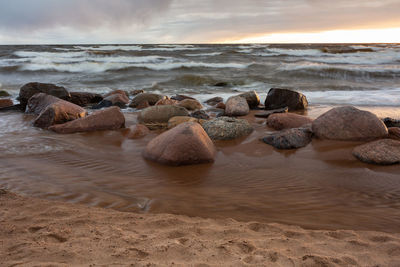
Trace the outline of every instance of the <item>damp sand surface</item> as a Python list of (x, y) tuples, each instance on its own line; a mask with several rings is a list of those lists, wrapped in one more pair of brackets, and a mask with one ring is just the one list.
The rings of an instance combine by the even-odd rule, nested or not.
[[(25, 114), (10, 112), (1, 114), (0, 144), (3, 149), (0, 159), (0, 188), (22, 195), (39, 198), (106, 208), (126, 212), (161, 214), (165, 213), (216, 219), (232, 218), (241, 221), (257, 221), (261, 223), (278, 223), (300, 226), (307, 229), (337, 230), (342, 229), (394, 232), (400, 232), (400, 166), (381, 166), (367, 165), (356, 160), (351, 154), (352, 148), (361, 143), (313, 140), (307, 147), (297, 150), (279, 151), (259, 141), (269, 130), (264, 119), (254, 119), (254, 112), (246, 117), (255, 127), (255, 131), (248, 137), (232, 141), (216, 142), (218, 152), (214, 164), (177, 167), (170, 167), (143, 160), (141, 153), (147, 143), (159, 133), (154, 132), (140, 140), (129, 140), (125, 138), (126, 130), (60, 135), (31, 127), (32, 117)], [(365, 108), (377, 113), (380, 117), (400, 115), (399, 108)], [(331, 107), (314, 106), (306, 113), (314, 118)], [(136, 123), (136, 113), (126, 112), (127, 126)]]

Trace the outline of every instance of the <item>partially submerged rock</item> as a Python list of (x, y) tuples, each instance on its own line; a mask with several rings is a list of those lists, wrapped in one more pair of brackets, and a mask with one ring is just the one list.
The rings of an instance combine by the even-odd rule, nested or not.
[(11, 96), (8, 92), (4, 90), (0, 90), (0, 97), (7, 97)]
[(105, 98), (112, 95), (117, 94), (121, 94), (127, 97), (128, 99), (129, 97), (129, 93), (127, 91), (121, 90), (114, 90), (110, 92), (105, 95), (104, 94), (104, 98)]
[(240, 96), (246, 99), (246, 100), (248, 104), (250, 109), (253, 109), (258, 107), (260, 103), (260, 99), (258, 94), (254, 91), (248, 91), (250, 92), (246, 92), (239, 95)]
[(59, 101), (61, 101), (61, 99), (44, 93), (37, 93), (30, 98), (26, 106), (26, 112), (38, 115), (42, 112), (50, 105)]
[(146, 101), (148, 105), (152, 106), (156, 104), (159, 100), (164, 99), (167, 97), (158, 94), (148, 93), (141, 93), (139, 94), (138, 94), (134, 97), (129, 105), (129, 107), (134, 108), (143, 107), (143, 106)]
[(29, 99), (34, 95), (38, 93), (43, 93), (57, 97), (64, 100), (69, 100), (70, 98), (70, 93), (63, 87), (57, 86), (53, 84), (40, 83), (34, 82), (35, 83), (30, 83), (26, 84), (20, 88), (20, 90), (18, 99), (20, 102), (22, 108), (24, 111)]
[(225, 115), (228, 116), (244, 116), (248, 114), (250, 110), (247, 102), (246, 99), (240, 96), (233, 96), (235, 97), (230, 97), (227, 101), (225, 105), (226, 106), (225, 111)]
[(177, 95), (172, 96), (171, 99), (179, 101), (182, 101), (186, 99), (190, 99), (195, 100), (194, 98), (189, 96), (177, 94)]
[(87, 92), (71, 92), (70, 94), (71, 96), (69, 100), (69, 102), (71, 102), (82, 107), (93, 104), (96, 104), (102, 101), (103, 99), (103, 97), (99, 94)]
[(7, 108), (13, 106), (13, 101), (10, 99), (0, 99), (0, 108)]
[(175, 166), (208, 163), (214, 162), (216, 151), (215, 146), (201, 126), (197, 123), (191, 122), (187, 122), (181, 124), (176, 127), (161, 134), (149, 142), (146, 148), (143, 152), (143, 157), (150, 160), (163, 164), (171, 165)]
[(178, 105), (192, 111), (195, 110), (199, 110), (203, 108), (202, 104), (198, 101), (194, 99), (185, 99), (181, 101), (180, 101)]
[(66, 134), (74, 133), (79, 132), (87, 132), (105, 130), (115, 130), (124, 127), (125, 123), (125, 118), (123, 114), (120, 110), (120, 108), (114, 106), (101, 110), (96, 111), (88, 116), (65, 123), (52, 126), (49, 129), (57, 133)]
[(312, 138), (312, 132), (310, 128), (304, 127), (306, 128), (299, 128), (287, 129), (282, 131), (271, 133), (267, 136), (262, 139), (265, 143), (270, 145), (278, 149), (295, 149), (307, 146), (311, 142)]
[(163, 126), (166, 126), (170, 118), (177, 116), (189, 116), (188, 112), (185, 108), (177, 106), (171, 105), (158, 105), (160, 106), (155, 106), (149, 107), (143, 110), (139, 113), (138, 118), (139, 123), (145, 124), (148, 127), (153, 127), (150, 125), (154, 124), (156, 125), (161, 123), (162, 124), (166, 124)]
[(124, 94), (114, 93), (116, 94), (112, 94), (106, 97), (98, 104), (94, 106), (93, 105), (93, 109), (98, 109), (106, 107), (116, 106), (121, 108), (125, 108), (129, 102), (129, 98)]
[(260, 118), (268, 118), (270, 115), (278, 113), (287, 113), (288, 111), (288, 107), (286, 107), (284, 108), (278, 109), (265, 111), (258, 113), (254, 114), (255, 117)]
[(308, 103), (306, 96), (298, 92), (292, 90), (286, 89), (277, 88), (273, 88), (269, 90), (269, 91), (265, 101), (265, 109), (268, 110), (278, 109), (288, 107), (289, 111), (302, 110), (307, 109)]
[(253, 128), (248, 121), (242, 119), (238, 119), (230, 117), (220, 117), (203, 123), (203, 127), (211, 139), (216, 140), (230, 140), (245, 136), (252, 134)]
[(145, 125), (140, 124), (136, 124), (136, 125), (129, 127), (130, 131), (127, 136), (128, 139), (138, 139), (143, 137), (147, 135), (150, 131)]
[(384, 165), (391, 165), (400, 163), (400, 141), (389, 139), (383, 139), (372, 142), (356, 147), (353, 151), (353, 155), (358, 159), (363, 162), (371, 164)]
[(314, 121), (312, 119), (306, 116), (301, 115), (292, 113), (277, 113), (270, 115), (267, 120), (267, 126), (276, 130), (280, 130), (301, 127), (308, 124), (310, 124)]
[(395, 119), (391, 118), (384, 118), (383, 121), (386, 126), (386, 127), (390, 128), (388, 127), (400, 127), (400, 120)]
[(221, 102), (223, 102), (223, 98), (221, 97), (214, 97), (210, 99), (209, 98), (206, 102), (205, 100), (205, 103), (211, 106), (214, 106)]
[(334, 108), (318, 117), (312, 124), (312, 129), (316, 137), (322, 139), (326, 139), (346, 141), (360, 141), (384, 138), (388, 136), (388, 130), (384, 123), (374, 114), (367, 111), (363, 111), (351, 106), (340, 107)]

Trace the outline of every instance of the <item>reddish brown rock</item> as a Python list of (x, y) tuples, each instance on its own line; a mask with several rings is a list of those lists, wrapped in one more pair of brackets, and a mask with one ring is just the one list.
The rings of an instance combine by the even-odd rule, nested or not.
[(171, 118), (170, 118), (168, 122), (168, 129), (171, 129), (183, 123), (188, 122), (197, 122), (200, 120), (195, 118), (187, 116), (176, 116)]
[(0, 99), (0, 108), (4, 108), (13, 106), (13, 101), (10, 99)]
[(129, 93), (133, 96), (135, 96), (139, 94), (144, 93), (144, 90), (140, 89), (136, 89), (138, 90), (134, 90)]
[(42, 112), (50, 105), (59, 101), (61, 101), (61, 99), (44, 93), (39, 93), (32, 96), (27, 103), (26, 108), (26, 112), (29, 113), (34, 113), (32, 114), (38, 115)]
[(250, 109), (253, 109), (258, 107), (260, 103), (260, 99), (258, 94), (254, 91), (250, 91), (241, 94), (238, 96), (245, 98), (248, 104)]
[(121, 94), (127, 97), (128, 99), (129, 97), (129, 93), (127, 91), (121, 90), (114, 90), (110, 92), (105, 95), (104, 94), (104, 98), (105, 98), (112, 95), (117, 94)]
[(62, 124), (51, 126), (49, 129), (55, 132), (63, 134), (68, 134), (78, 132), (87, 132), (105, 130), (114, 130), (122, 128), (125, 124), (125, 118), (123, 114), (120, 110), (120, 108), (114, 106), (102, 110), (96, 111), (84, 118), (82, 118)]
[(24, 111), (29, 99), (34, 95), (38, 93), (43, 93), (57, 97), (64, 100), (69, 100), (70, 96), (69, 92), (63, 87), (57, 86), (53, 84), (49, 84), (41, 83), (33, 82), (35, 83), (30, 83), (26, 84), (20, 88), (20, 90), (18, 100), (20, 101), (21, 107)]
[(170, 118), (177, 116), (189, 116), (188, 112), (185, 108), (177, 106), (171, 105), (160, 105), (158, 106), (152, 106), (145, 109), (140, 112), (138, 116), (138, 120), (139, 122), (147, 125), (147, 124), (156, 123), (163, 123), (167, 124)]
[(157, 106), (158, 105), (174, 105), (178, 104), (178, 101), (171, 99), (164, 98), (166, 99), (162, 99), (158, 101), (155, 105)]
[(137, 125), (132, 126), (129, 128), (130, 130), (129, 134), (127, 136), (128, 139), (138, 139), (143, 137), (147, 135), (150, 131), (145, 125), (139, 124), (135, 124)]
[(71, 102), (82, 107), (92, 104), (96, 104), (102, 101), (103, 99), (103, 97), (99, 94), (87, 92), (71, 92), (70, 94), (71, 96), (69, 100), (69, 102)]
[(340, 107), (334, 108), (318, 117), (312, 124), (312, 129), (316, 137), (322, 139), (326, 139), (346, 141), (357, 141), (370, 140), (388, 137), (388, 130), (384, 123), (374, 114), (367, 111), (363, 111), (351, 106)]
[(209, 98), (206, 102), (205, 100), (205, 103), (211, 106), (214, 106), (218, 104), (219, 103), (223, 102), (223, 98), (221, 97), (214, 97), (210, 99)]
[(134, 97), (129, 105), (129, 107), (134, 108), (138, 108), (139, 106), (143, 106), (145, 102), (148, 102), (149, 105), (152, 106), (156, 104), (159, 100), (164, 99), (167, 97), (158, 94), (146, 93), (140, 93)]
[(277, 113), (270, 115), (267, 120), (267, 126), (276, 130), (281, 130), (285, 129), (298, 128), (312, 123), (313, 121), (312, 119), (306, 116), (296, 114), (292, 113)]
[(307, 146), (311, 142), (312, 138), (312, 133), (310, 129), (305, 127), (306, 128), (298, 128), (288, 129), (268, 134), (265, 138), (261, 139), (266, 143), (278, 149), (295, 149)]
[(244, 116), (248, 114), (250, 110), (247, 102), (246, 99), (240, 96), (233, 96), (235, 97), (230, 97), (227, 101), (225, 105), (226, 106), (225, 111), (225, 115), (228, 116), (234, 117), (235, 116)]
[(140, 109), (144, 109), (148, 107), (150, 107), (150, 105), (148, 101), (143, 101), (145, 102), (141, 102), (136, 108), (140, 110)]
[(181, 124), (174, 128), (163, 133), (150, 141), (143, 153), (144, 158), (160, 163), (174, 166), (207, 163), (214, 162), (216, 151), (215, 146), (201, 126), (198, 123), (190, 122)]
[(178, 105), (187, 109), (188, 110), (198, 110), (203, 108), (203, 107), (200, 102), (194, 99), (185, 99), (181, 101), (180, 101)]
[(220, 103), (218, 103), (215, 107), (215, 108), (220, 109), (226, 110), (224, 109), (226, 109), (226, 105), (222, 102)]
[(179, 101), (181, 101), (186, 99), (190, 99), (195, 100), (194, 98), (189, 96), (184, 95), (180, 95), (178, 94), (176, 95), (171, 97), (171, 99)]
[(93, 105), (93, 109), (98, 109), (106, 107), (115, 106), (117, 106), (124, 109), (129, 102), (129, 98), (124, 94), (114, 93), (116, 94), (112, 94), (106, 97), (98, 104), (94, 106)]
[(50, 105), (43, 111), (39, 115), (34, 122), (34, 126), (42, 128), (47, 128), (55, 124), (62, 124), (66, 122), (74, 120), (85, 117), (87, 113), (86, 110), (72, 103), (62, 100), (54, 103)]
[(265, 102), (265, 109), (268, 110), (278, 109), (288, 107), (289, 111), (302, 110), (307, 108), (308, 104), (307, 97), (302, 94), (298, 92), (287, 89), (276, 88), (272, 88), (268, 93)]
[(353, 151), (353, 155), (358, 159), (363, 162), (371, 164), (384, 165), (391, 165), (400, 163), (400, 141), (393, 140), (389, 139), (383, 139), (372, 142), (356, 147)]
[(390, 127), (389, 129), (388, 127), (389, 138), (392, 139), (396, 140), (400, 140), (400, 128), (398, 127)]

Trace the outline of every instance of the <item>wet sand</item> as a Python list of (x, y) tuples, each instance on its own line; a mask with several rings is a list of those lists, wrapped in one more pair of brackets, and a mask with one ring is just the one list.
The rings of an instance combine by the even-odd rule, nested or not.
[(400, 234), (389, 234), (380, 232), (343, 230), (331, 231), (305, 230), (297, 226), (290, 226), (279, 224), (268, 224), (256, 222), (241, 222), (230, 219), (207, 219), (167, 214), (151, 214), (125, 213), (111, 210), (17, 196), (13, 194), (1, 192), (0, 200), (0, 266), (199, 266), (368, 266), (400, 266)]
[[(400, 170), (398, 166), (379, 166), (367, 165), (356, 160), (350, 153), (358, 143), (313, 140), (312, 144), (302, 149), (290, 151), (278, 151), (258, 140), (269, 130), (265, 124), (265, 119), (256, 119), (252, 114), (247, 117), (257, 129), (249, 137), (227, 142), (216, 142), (218, 152), (215, 164), (179, 167), (168, 167), (145, 161), (140, 155), (147, 142), (156, 136), (156, 132), (140, 140), (126, 140), (124, 131), (61, 135), (33, 128), (30, 116), (18, 113), (1, 114), (2, 147), (9, 147), (0, 154), (0, 187), (22, 195), (124, 211), (143, 213), (166, 213), (216, 219), (231, 218), (242, 221), (256, 221), (264, 223), (280, 223), (312, 229), (334, 230), (341, 229), (382, 231), (396, 233), (400, 231)], [(391, 108), (370, 108), (382, 117), (387, 116), (398, 117), (399, 110)], [(316, 117), (330, 107), (312, 107), (307, 113), (312, 117)], [(127, 126), (134, 124), (137, 116), (133, 113), (126, 113)]]

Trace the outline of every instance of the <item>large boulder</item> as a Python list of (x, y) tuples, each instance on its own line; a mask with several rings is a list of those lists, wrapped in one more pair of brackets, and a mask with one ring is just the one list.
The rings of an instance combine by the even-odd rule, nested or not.
[(204, 122), (202, 126), (212, 140), (230, 140), (245, 136), (252, 134), (253, 128), (248, 121), (242, 119), (238, 119), (230, 117), (221, 117)]
[(246, 92), (239, 95), (240, 96), (246, 99), (247, 102), (251, 110), (252, 109), (258, 107), (260, 103), (260, 98), (258, 94), (254, 91), (248, 91), (250, 92)]
[(269, 91), (265, 101), (265, 110), (278, 109), (288, 107), (289, 111), (302, 110), (307, 108), (308, 104), (307, 97), (302, 94), (298, 92), (287, 89), (273, 88), (269, 90)]
[(202, 104), (198, 101), (194, 99), (185, 99), (181, 101), (180, 101), (178, 105), (187, 109), (188, 110), (198, 110), (203, 108)]
[(225, 104), (225, 115), (228, 116), (244, 116), (248, 114), (249, 112), (249, 107), (248, 103), (245, 98), (244, 98), (240, 96), (233, 96), (235, 97), (230, 97)]
[(96, 104), (102, 101), (103, 99), (103, 97), (99, 94), (87, 92), (71, 92), (70, 94), (71, 96), (69, 100), (69, 102), (71, 102), (82, 107), (84, 107), (91, 104)]
[(5, 108), (13, 106), (13, 101), (10, 99), (0, 99), (0, 108)]
[(277, 113), (270, 115), (267, 119), (267, 126), (276, 130), (280, 130), (301, 127), (308, 124), (310, 124), (314, 121), (312, 119), (306, 116), (301, 115), (292, 113)]
[(85, 117), (87, 113), (86, 110), (79, 106), (64, 100), (59, 99), (43, 93), (39, 93), (31, 97), (28, 102), (27, 108), (27, 112), (31, 112), (38, 115), (34, 122), (34, 126), (42, 128), (47, 128), (55, 124), (61, 124), (70, 121)]
[(346, 141), (360, 141), (384, 138), (388, 136), (388, 130), (384, 123), (374, 114), (367, 111), (363, 111), (351, 106), (340, 107), (334, 108), (318, 117), (312, 124), (312, 129), (316, 137), (322, 139), (326, 139)]
[(125, 123), (125, 118), (123, 114), (120, 110), (120, 108), (114, 106), (101, 110), (96, 111), (89, 115), (83, 118), (78, 119), (62, 124), (55, 125), (48, 128), (56, 133), (67, 134), (79, 132), (87, 132), (105, 130), (115, 130), (124, 127)]
[(20, 88), (20, 90), (18, 100), (20, 101), (21, 107), (24, 111), (29, 99), (34, 95), (38, 93), (43, 93), (57, 97), (64, 100), (69, 100), (70, 96), (70, 93), (63, 87), (57, 86), (53, 84), (40, 83), (34, 82), (35, 83), (30, 83), (26, 84)]
[(178, 166), (181, 165), (188, 165), (214, 162), (216, 151), (215, 146), (201, 126), (198, 123), (190, 122), (182, 123), (176, 127), (161, 134), (148, 143), (143, 153), (144, 158), (163, 164)]
[(147, 108), (143, 110), (139, 113), (138, 118), (139, 123), (148, 124), (154, 124), (163, 123), (167, 124), (170, 118), (177, 116), (189, 116), (188, 112), (185, 108), (177, 106), (171, 105), (160, 105), (156, 106), (152, 106)]
[(93, 109), (98, 109), (106, 107), (116, 106), (121, 108), (125, 108), (129, 102), (129, 98), (124, 94), (111, 94), (103, 99), (100, 103), (94, 106), (93, 105)]
[(140, 93), (134, 97), (129, 105), (129, 107), (134, 108), (138, 108), (139, 106), (143, 106), (146, 101), (148, 105), (152, 106), (156, 104), (159, 100), (164, 99), (166, 97), (158, 94), (148, 93)]
[(312, 132), (310, 128), (304, 127), (306, 128), (299, 128), (287, 129), (282, 131), (271, 133), (262, 139), (265, 143), (270, 145), (278, 149), (295, 149), (299, 148), (304, 147), (310, 143), (312, 139)]
[(384, 165), (390, 165), (400, 163), (400, 141), (389, 139), (383, 139), (372, 142), (356, 147), (353, 151), (353, 155), (358, 159), (363, 162), (371, 164)]

